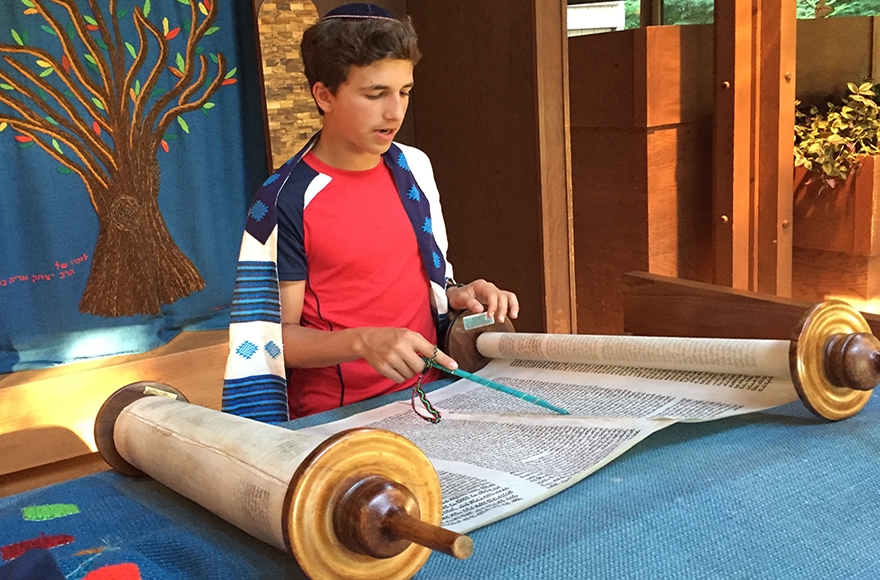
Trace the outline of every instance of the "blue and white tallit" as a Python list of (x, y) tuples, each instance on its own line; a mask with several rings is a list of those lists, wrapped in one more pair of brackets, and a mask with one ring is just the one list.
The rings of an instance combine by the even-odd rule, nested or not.
[[(320, 134), (316, 134), (303, 149), (268, 178), (257, 192), (248, 214), (240, 252), (230, 316), (230, 338), (222, 401), (223, 411), (265, 422), (280, 422), (288, 419), (288, 402), (281, 327), (281, 311), (276, 260), (278, 230), (276, 203), (279, 195), (300, 195), (306, 206), (332, 180), (328, 175), (319, 173), (305, 184), (289, 178), (303, 157), (317, 141)], [(428, 156), (417, 149), (394, 143), (382, 157), (392, 173), (402, 202), (416, 235), (420, 252), (430, 281), (432, 310), (439, 334), (445, 326), (448, 307), (445, 291), (445, 280), (452, 277), (452, 267), (446, 260), (448, 243), (436, 185)], [(290, 191), (294, 187), (303, 187), (305, 191)]]

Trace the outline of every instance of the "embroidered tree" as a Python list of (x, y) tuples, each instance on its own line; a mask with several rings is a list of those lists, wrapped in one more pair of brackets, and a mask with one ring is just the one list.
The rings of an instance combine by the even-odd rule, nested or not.
[[(106, 15), (95, 0), (87, 0), (91, 14), (83, 13), (75, 0), (21, 0), (27, 13), (42, 19), (41, 29), (60, 50), (54, 54), (31, 43), (27, 30), (11, 30), (14, 44), (0, 44), (0, 129), (13, 128), (20, 148), (36, 144), (61, 164), (57, 171), (76, 174), (83, 181), (100, 224), (89, 278), (78, 309), (83, 312), (109, 317), (160, 313), (160, 308), (205, 287), (200, 273), (171, 237), (158, 205), (160, 182), (158, 150), (169, 151), (169, 129), (174, 122), (186, 133), (190, 132), (183, 114), (215, 106), (209, 100), (222, 85), (234, 83), (235, 68), (227, 72), (223, 53), (210, 54), (216, 73), (198, 43), (216, 31), (217, 0), (176, 0), (190, 6), (190, 16), (181, 27), (171, 28), (166, 17), (160, 26), (150, 21), (151, 0), (132, 9), (130, 19), (137, 37), (134, 44), (124, 41), (121, 24), (129, 11), (117, 8), (117, 0), (109, 0)], [(169, 65), (172, 41), (180, 48), (173, 65)], [(48, 3), (59, 6), (52, 13)]]

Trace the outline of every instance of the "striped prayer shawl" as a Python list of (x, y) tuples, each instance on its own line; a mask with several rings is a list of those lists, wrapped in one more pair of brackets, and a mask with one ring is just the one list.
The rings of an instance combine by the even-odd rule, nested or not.
[[(318, 132), (303, 149), (268, 178), (257, 192), (249, 211), (240, 252), (230, 317), (230, 340), (221, 408), (226, 412), (266, 422), (282, 422), (289, 418), (281, 325), (281, 310), (277, 272), (277, 222), (276, 203), (279, 195), (302, 195), (303, 191), (292, 191), (294, 187), (324, 187), (330, 178), (323, 174), (303, 185), (289, 179), (302, 158), (320, 137)], [(452, 277), (452, 267), (446, 260), (447, 238), (437, 190), (429, 160), (425, 154), (415, 148), (393, 144), (381, 158), (391, 171), (403, 205), (416, 235), (420, 252), (430, 281), (432, 313), (439, 332), (446, 324), (447, 305), (445, 291), (445, 280)]]

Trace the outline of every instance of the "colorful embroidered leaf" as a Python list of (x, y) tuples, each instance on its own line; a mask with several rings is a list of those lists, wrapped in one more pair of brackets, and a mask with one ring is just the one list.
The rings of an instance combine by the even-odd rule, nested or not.
[(65, 72), (69, 73), (70, 71), (70, 63), (68, 58), (66, 55), (62, 55), (62, 67), (64, 68)]
[(198, 6), (201, 13), (206, 16), (208, 15), (208, 11), (203, 2), (199, 2)]
[(168, 144), (165, 140), (161, 140), (161, 145), (166, 154), (167, 153), (169, 152), (169, 148)]
[(185, 62), (181, 54), (177, 53), (176, 57), (176, 61), (177, 67), (181, 72), (185, 71)]
[(167, 35), (169, 31), (169, 25), (167, 17), (163, 19), (162, 23), (163, 29), (163, 36), (167, 36)]
[(212, 53), (210, 53), (209, 56), (212, 61), (216, 64), (218, 64), (219, 60), (216, 54)]
[(177, 117), (177, 121), (180, 126), (184, 131), (184, 132), (189, 133), (189, 128), (185, 120), (181, 117)]
[(189, 6), (190, 4), (189, 0), (176, 0), (180, 3)]
[(21, 34), (21, 38), (26, 46), (29, 42), (29, 34), (27, 30), (22, 30)]
[(67, 90), (63, 92), (65, 95), (71, 98), (75, 98), (75, 96), (73, 92), (69, 90)]
[(8, 126), (8, 123), (6, 122), (0, 122), (0, 132), (4, 131)]
[(24, 43), (21, 37), (16, 30), (12, 29), (11, 31), (12, 35), (13, 38), (18, 45), (23, 46), (24, 46)]
[(204, 50), (204, 48), (200, 46), (196, 49), (195, 53), (198, 55), (199, 55), (203, 54)]
[(127, 9), (121, 9), (117, 11), (117, 17), (118, 19), (122, 19), (127, 13)]
[(176, 37), (180, 31), (180, 27), (176, 27), (176, 28), (170, 30), (165, 36), (166, 40), (170, 40)]
[(43, 101), (48, 101), (48, 95), (41, 87), (38, 91), (39, 96), (40, 96)]
[(46, 25), (41, 25), (41, 29), (45, 31), (47, 33), (54, 36), (57, 36), (56, 32), (50, 27)]
[(170, 72), (179, 78), (183, 78), (183, 73), (177, 69), (173, 67), (168, 67)]
[(205, 36), (207, 36), (212, 35), (218, 31), (219, 31), (220, 28), (215, 26), (216, 27), (211, 27), (205, 32)]
[(183, 24), (184, 30), (189, 34), (191, 30), (191, 24), (189, 20), (185, 20)]
[(167, 141), (172, 141), (176, 139), (177, 137), (177, 135), (173, 134), (167, 134), (163, 136), (163, 139)]
[(86, 22), (94, 26), (98, 26), (98, 24), (96, 20), (92, 17), (88, 15), (84, 15), (83, 17)]
[(42, 77), (46, 77), (53, 73), (53, 69), (51, 68), (47, 68), (42, 71), (39, 76)]
[(136, 80), (134, 89), (135, 93), (136, 94), (140, 94), (141, 86), (139, 80)]
[(145, 0), (143, 7), (143, 13), (144, 17), (148, 17), (151, 10), (151, 1), (149, 0)]
[(30, 142), (19, 143), (18, 146), (19, 149), (26, 149), (34, 145), (34, 142), (30, 141)]
[(23, 14), (28, 15), (36, 14), (39, 12), (35, 9), (37, 8), (29, 8), (25, 10), (24, 10)]
[(59, 144), (56, 139), (53, 138), (52, 141), (53, 148), (59, 153), (63, 156), (63, 152)]
[(99, 125), (97, 121), (93, 121), (92, 128), (96, 135), (100, 135), (101, 134), (101, 130)]
[(136, 96), (137, 96), (134, 90), (135, 89), (130, 89), (130, 97), (133, 103), (137, 102), (136, 101)]
[(35, 62), (42, 68), (48, 68), (52, 66), (51, 64), (43, 60), (39, 59)]
[(237, 71), (237, 67), (233, 67), (225, 76), (224, 78), (227, 79), (229, 79), (233, 77)]
[(66, 28), (68, 35), (71, 40), (75, 40), (75, 30), (74, 26), (72, 22), (69, 22)]
[(104, 105), (103, 104), (98, 98), (94, 97), (93, 96), (92, 101), (99, 110), (104, 111), (105, 109)]
[(137, 53), (135, 49), (131, 43), (126, 42), (125, 45), (128, 51), (134, 59), (137, 57)]
[(86, 61), (91, 64), (96, 64), (96, 60), (89, 54), (84, 54), (84, 57)]
[(57, 171), (62, 174), (72, 174), (73, 172), (72, 170), (64, 166), (62, 166), (57, 168)]
[(95, 41), (102, 50), (106, 51), (109, 49), (108, 48), (106, 44), (102, 39), (96, 37)]
[(5, 83), (0, 83), (0, 89), (6, 90), (7, 91), (11, 91), (15, 89), (12, 86)]
[(220, 85), (231, 85), (236, 83), (237, 81), (237, 79), (232, 78), (230, 79), (226, 79), (220, 83), (222, 84)]
[(52, 124), (56, 126), (60, 124), (50, 116), (46, 116), (45, 119)]
[(206, 102), (203, 106), (202, 108), (207, 110), (211, 109), (215, 107), (215, 103), (211, 102)]
[(22, 143), (30, 142), (33, 140), (30, 136), (22, 135), (16, 135), (14, 139), (19, 142)]
[(153, 98), (161, 95), (168, 91), (167, 90), (163, 88), (156, 88), (150, 93), (150, 97)]
[(25, 521), (47, 521), (80, 513), (79, 507), (74, 504), (44, 504), (42, 505), (29, 506), (21, 509), (22, 517)]
[(29, 8), (34, 8), (34, 5), (32, 1), (30, 0), (21, 0), (22, 4)]
[(87, 30), (91, 31), (95, 31), (99, 30), (99, 27), (96, 25), (87, 24), (86, 27)]

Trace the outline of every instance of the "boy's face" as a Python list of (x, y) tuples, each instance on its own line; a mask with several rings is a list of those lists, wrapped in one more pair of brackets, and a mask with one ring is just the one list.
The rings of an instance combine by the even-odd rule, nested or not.
[(410, 60), (384, 59), (363, 67), (352, 66), (346, 80), (333, 96), (320, 82), (316, 84), (315, 97), (325, 114), (322, 138), (327, 137), (335, 143), (349, 156), (365, 160), (372, 159), (375, 165), (376, 157), (386, 152), (399, 129), (407, 109), (410, 91), (413, 85), (413, 64)]

